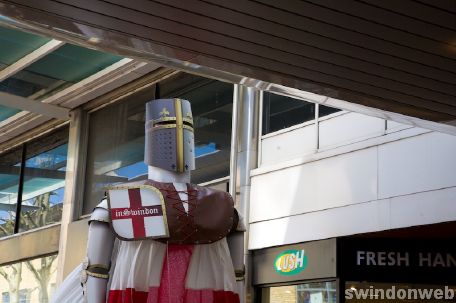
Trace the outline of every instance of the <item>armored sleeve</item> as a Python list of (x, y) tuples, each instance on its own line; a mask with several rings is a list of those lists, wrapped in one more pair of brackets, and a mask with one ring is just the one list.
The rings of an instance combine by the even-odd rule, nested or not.
[(106, 223), (110, 223), (109, 218), (108, 205), (107, 200), (105, 197), (94, 209), (91, 216), (89, 220), (89, 224), (93, 221), (103, 222)]

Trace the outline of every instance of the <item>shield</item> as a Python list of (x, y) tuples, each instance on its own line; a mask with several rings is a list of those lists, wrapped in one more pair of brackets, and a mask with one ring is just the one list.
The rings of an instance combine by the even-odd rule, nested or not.
[(163, 196), (157, 188), (147, 185), (141, 185), (137, 186), (113, 186), (108, 189), (108, 203), (110, 216), (113, 229), (118, 238), (125, 240), (160, 239), (169, 237), (169, 233), (166, 215), (166, 209)]

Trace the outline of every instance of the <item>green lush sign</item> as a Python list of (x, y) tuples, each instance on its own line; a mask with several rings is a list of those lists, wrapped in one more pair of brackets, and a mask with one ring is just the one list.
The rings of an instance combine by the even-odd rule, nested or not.
[(274, 267), (277, 273), (284, 275), (294, 275), (299, 273), (307, 267), (308, 262), (308, 258), (304, 250), (288, 250), (279, 254), (276, 258), (274, 262)]

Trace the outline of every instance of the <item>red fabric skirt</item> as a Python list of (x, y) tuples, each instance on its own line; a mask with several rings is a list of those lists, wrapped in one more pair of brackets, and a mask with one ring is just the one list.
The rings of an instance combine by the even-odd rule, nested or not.
[(151, 287), (146, 291), (139, 291), (132, 288), (121, 290), (110, 289), (108, 296), (107, 303), (240, 303), (239, 295), (231, 291), (207, 289), (186, 289), (186, 278), (194, 247), (193, 245), (169, 245), (164, 261), (160, 281), (160, 287)]

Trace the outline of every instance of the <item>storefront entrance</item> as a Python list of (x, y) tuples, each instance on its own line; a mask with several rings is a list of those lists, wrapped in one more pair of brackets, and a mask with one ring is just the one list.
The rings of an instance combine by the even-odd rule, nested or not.
[(338, 302), (338, 280), (336, 274), (336, 239), (329, 239), (320, 241), (277, 247), (256, 251), (253, 254), (254, 258), (253, 281), (257, 288), (256, 297), (256, 302), (267, 303), (334, 303)]
[(253, 252), (253, 282), (256, 289), (256, 303), (328, 303), (345, 302), (349, 303), (362, 302), (378, 303), (407, 302), (413, 303), (424, 302), (456, 302), (456, 241), (454, 237), (454, 223), (443, 224), (348, 237), (310, 242), (264, 249)]

